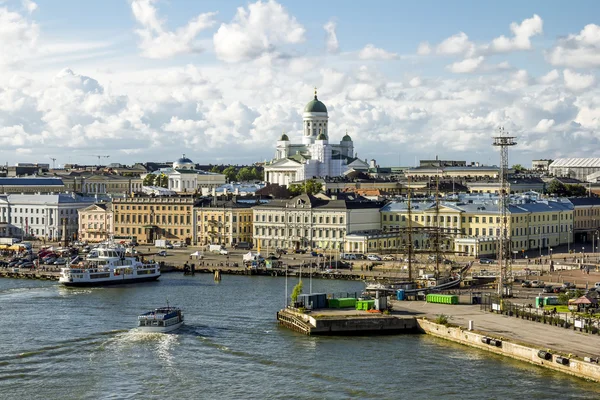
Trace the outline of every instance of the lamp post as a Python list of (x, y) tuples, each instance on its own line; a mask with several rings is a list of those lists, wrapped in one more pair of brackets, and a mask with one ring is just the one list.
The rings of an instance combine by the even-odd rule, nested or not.
[(542, 253), (541, 246), (542, 248), (541, 239), (541, 227), (538, 227), (538, 244), (540, 257), (541, 259)]
[(570, 244), (572, 233), (572, 228), (569, 229), (568, 240), (568, 252), (570, 255)]

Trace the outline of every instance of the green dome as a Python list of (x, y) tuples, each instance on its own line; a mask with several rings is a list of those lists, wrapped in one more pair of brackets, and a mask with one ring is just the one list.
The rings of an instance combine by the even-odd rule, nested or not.
[(317, 98), (317, 97), (315, 93), (314, 99), (307, 104), (304, 110), (304, 112), (318, 112), (327, 113), (327, 109), (325, 105), (320, 101)]
[(347, 134), (342, 138), (342, 141), (352, 141), (351, 137)]
[(327, 136), (323, 133), (320, 133), (317, 138), (317, 140), (327, 140)]
[(287, 134), (283, 133), (279, 140), (282, 141), (289, 141), (289, 136), (288, 138)]

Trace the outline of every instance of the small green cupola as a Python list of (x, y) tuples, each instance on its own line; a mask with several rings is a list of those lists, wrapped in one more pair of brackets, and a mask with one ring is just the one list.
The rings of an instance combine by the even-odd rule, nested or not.
[(327, 108), (324, 103), (321, 102), (317, 97), (317, 92), (315, 87), (314, 99), (309, 102), (305, 107), (304, 112), (311, 113), (319, 112), (320, 113), (327, 113)]
[(279, 140), (282, 141), (289, 141), (289, 138), (285, 132), (283, 133), (282, 134)]
[(326, 135), (324, 133), (320, 133), (317, 138), (317, 140), (326, 140), (328, 139)]
[(342, 140), (344, 142), (352, 142), (352, 138), (347, 134), (347, 130), (346, 133), (343, 137)]

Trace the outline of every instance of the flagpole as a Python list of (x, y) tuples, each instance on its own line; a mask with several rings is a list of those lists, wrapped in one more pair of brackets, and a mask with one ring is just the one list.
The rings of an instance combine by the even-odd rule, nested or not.
[(312, 266), (313, 265), (309, 264), (309, 293), (312, 294)]

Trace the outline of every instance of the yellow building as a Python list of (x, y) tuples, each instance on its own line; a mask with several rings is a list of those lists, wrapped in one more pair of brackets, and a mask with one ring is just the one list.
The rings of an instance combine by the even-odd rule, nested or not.
[(583, 242), (591, 242), (593, 239), (598, 240), (598, 233), (600, 233), (600, 198), (592, 197), (587, 197), (585, 198), (571, 198), (570, 200), (574, 207), (574, 220), (573, 233), (575, 238)]
[(141, 243), (154, 243), (155, 240), (164, 239), (175, 242), (180, 241), (191, 244), (195, 235), (192, 221), (195, 199), (191, 197), (143, 197), (118, 198), (113, 200), (113, 214), (115, 230), (115, 237), (134, 239)]
[(234, 245), (240, 242), (245, 242), (252, 243), (252, 237), (253, 215), (252, 204), (248, 203), (243, 203), (232, 200), (225, 201), (219, 200), (215, 201), (207, 200), (196, 205), (194, 209), (197, 236), (194, 241), (199, 244), (205, 245), (210, 244)]
[(78, 211), (79, 224), (78, 235), (79, 240), (85, 242), (100, 242), (109, 239), (113, 236), (113, 221), (112, 204), (108, 203), (97, 203)]
[[(477, 256), (495, 254), (498, 237), (500, 233), (500, 213), (496, 198), (490, 197), (485, 200), (469, 200), (455, 203), (443, 202), (436, 208), (435, 202), (412, 202), (410, 215), (413, 228), (440, 227), (443, 239), (440, 243), (442, 249), (452, 249), (456, 252)], [(545, 255), (550, 253), (553, 246), (562, 245), (572, 242), (571, 230), (573, 223), (573, 207), (571, 203), (558, 201), (533, 201), (517, 200), (509, 206), (509, 217), (508, 226), (512, 252), (521, 252), (533, 249), (543, 250)], [(407, 226), (409, 215), (406, 202), (392, 202), (381, 209), (382, 227), (384, 232)], [(421, 242), (414, 242), (414, 249), (432, 249), (432, 233), (422, 238)]]

